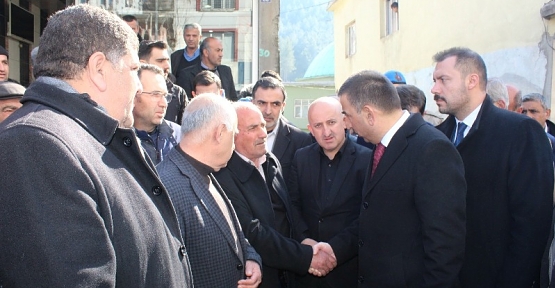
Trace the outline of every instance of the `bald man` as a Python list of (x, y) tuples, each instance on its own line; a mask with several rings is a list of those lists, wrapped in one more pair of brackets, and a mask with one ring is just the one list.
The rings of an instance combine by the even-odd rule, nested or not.
[(310, 275), (297, 276), (298, 287), (357, 287), (357, 281), (358, 261), (357, 257), (340, 257), (351, 247), (358, 247), (358, 243), (345, 242), (342, 236), (344, 228), (358, 218), (361, 202), (362, 185), (366, 177), (366, 173), (372, 154), (370, 150), (351, 141), (346, 135), (344, 118), (341, 105), (338, 100), (332, 97), (324, 97), (315, 100), (310, 106), (308, 112), (308, 128), (317, 142), (298, 150), (293, 159), (290, 181), (290, 193), (294, 211), (299, 220), (295, 230), (303, 244), (314, 245), (318, 242), (328, 242), (335, 253), (338, 266), (322, 278)]

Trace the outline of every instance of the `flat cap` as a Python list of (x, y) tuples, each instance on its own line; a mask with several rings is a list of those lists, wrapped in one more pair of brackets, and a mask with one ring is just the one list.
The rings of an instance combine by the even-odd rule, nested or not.
[(21, 98), (25, 92), (25, 87), (19, 84), (9, 81), (2, 81), (4, 82), (0, 82), (0, 100), (10, 99), (17, 98)]

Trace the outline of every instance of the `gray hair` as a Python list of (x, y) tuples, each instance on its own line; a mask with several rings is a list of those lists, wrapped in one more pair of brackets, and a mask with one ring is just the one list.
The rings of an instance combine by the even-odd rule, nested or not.
[(546, 98), (541, 94), (539, 93), (530, 93), (523, 96), (521, 104), (525, 102), (534, 101), (539, 102), (544, 109), (548, 109)]
[(199, 144), (206, 140), (212, 132), (213, 128), (223, 123), (229, 131), (236, 131), (237, 127), (237, 116), (235, 110), (230, 102), (221, 96), (211, 93), (206, 93), (197, 96), (188, 104), (183, 114), (181, 129), (183, 141), (187, 141), (189, 143)]
[(202, 28), (200, 24), (196, 23), (188, 23), (184, 25), (184, 27), (183, 31), (185, 32), (185, 30), (190, 29), (197, 29), (199, 31), (199, 35), (202, 35)]
[(84, 4), (69, 7), (56, 13), (50, 17), (41, 37), (40, 46), (34, 69), (34, 77), (48, 76), (66, 80), (70, 80), (79, 77), (85, 68), (91, 55), (97, 52), (103, 52), (108, 61), (117, 66), (123, 57), (128, 54), (137, 54), (138, 44), (137, 36), (129, 26), (116, 15), (100, 8)]
[(508, 91), (506, 86), (502, 81), (501, 79), (497, 78), (491, 78), (487, 80), (486, 93), (489, 95), (493, 102), (498, 102), (496, 101), (503, 100), (505, 104), (504, 110), (505, 109), (507, 109), (509, 102), (509, 96)]

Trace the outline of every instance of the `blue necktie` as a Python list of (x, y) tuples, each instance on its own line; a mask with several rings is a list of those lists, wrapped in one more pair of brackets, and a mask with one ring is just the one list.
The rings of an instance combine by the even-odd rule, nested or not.
[(464, 122), (459, 122), (458, 125), (457, 130), (456, 137), (453, 142), (455, 146), (458, 146), (464, 137), (464, 131), (466, 130), (467, 126)]

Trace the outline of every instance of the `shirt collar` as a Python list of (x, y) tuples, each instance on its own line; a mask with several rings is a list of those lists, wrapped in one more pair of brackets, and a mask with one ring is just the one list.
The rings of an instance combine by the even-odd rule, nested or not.
[(191, 61), (195, 59), (200, 56), (200, 49), (197, 48), (191, 57), (187, 53), (187, 48), (185, 48), (183, 53), (184, 57), (187, 61)]
[(403, 110), (403, 114), (402, 115), (383, 137), (381, 141), (382, 144), (386, 147), (388, 146), (393, 137), (396, 133), (406, 121), (409, 118), (410, 114), (407, 110)]
[(462, 122), (468, 126), (466, 127), (472, 127), (473, 124), (476, 120), (482, 105), (481, 103), (480, 105), (471, 112), (465, 119), (461, 120), (460, 120), (455, 117), (456, 122), (457, 126), (459, 122)]

